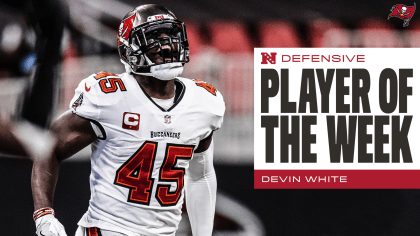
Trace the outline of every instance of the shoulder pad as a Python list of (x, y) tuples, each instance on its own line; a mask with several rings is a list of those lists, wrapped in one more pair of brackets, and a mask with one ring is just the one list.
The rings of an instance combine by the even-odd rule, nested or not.
[[(122, 79), (121, 75), (114, 74), (106, 72), (100, 72), (91, 75), (81, 81), (78, 86), (75, 90), (75, 95), (70, 103), (70, 107), (79, 106), (82, 99), (77, 99), (82, 96), (85, 104), (88, 99), (92, 105), (97, 106), (105, 106), (114, 104), (118, 102), (122, 99), (121, 92), (127, 91), (126, 87)], [(78, 102), (75, 105), (76, 100)]]
[(79, 84), (78, 89), (83, 91), (84, 94), (89, 97), (95, 97), (96, 102), (92, 101), (98, 105), (109, 105), (119, 101), (119, 99), (121, 92), (128, 91), (121, 77), (123, 76), (103, 71), (91, 75), (85, 79)]
[(214, 115), (223, 117), (225, 110), (225, 105), (224, 100), (222, 95), (214, 86), (199, 79), (191, 80), (192, 79), (181, 78), (181, 80), (187, 84), (187, 86), (194, 90), (194, 95), (197, 100), (200, 100), (201, 103), (206, 110)]
[(86, 79), (85, 83), (86, 87), (85, 88), (86, 92), (89, 92), (91, 88), (90, 86), (93, 86), (98, 87), (99, 90), (106, 94), (108, 93), (112, 93), (118, 91), (126, 91), (126, 88), (121, 78), (122, 76), (115, 74), (103, 71), (92, 75), (87, 78)]
[(205, 82), (200, 79), (194, 79), (193, 81), (195, 82), (196, 86), (202, 87), (203, 88), (208, 91), (208, 92), (214, 96), (217, 96), (217, 92), (218, 92), (216, 88), (210, 84), (209, 84)]

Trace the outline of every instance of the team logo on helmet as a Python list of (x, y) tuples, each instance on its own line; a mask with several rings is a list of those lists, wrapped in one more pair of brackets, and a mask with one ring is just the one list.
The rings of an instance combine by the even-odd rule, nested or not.
[[(124, 20), (121, 23), (119, 27), (119, 30), (118, 34), (119, 38), (123, 38), (124, 40), (128, 40), (129, 35), (131, 30), (133, 26), (134, 20), (136, 16), (136, 14), (133, 14), (133, 15)], [(122, 44), (122, 41), (120, 40), (118, 40), (118, 45)]]
[(400, 19), (404, 20), (403, 26), (405, 27), (409, 25), (409, 22), (413, 16), (415, 11), (416, 5), (414, 2), (414, 6), (408, 6), (400, 4), (395, 5), (391, 8), (391, 12), (388, 17), (388, 21), (390, 17), (396, 17)]

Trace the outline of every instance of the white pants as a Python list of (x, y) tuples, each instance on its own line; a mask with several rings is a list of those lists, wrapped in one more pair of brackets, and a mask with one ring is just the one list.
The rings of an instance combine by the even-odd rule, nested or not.
[(128, 236), (128, 235), (121, 233), (113, 231), (105, 230), (101, 229), (100, 232), (102, 234), (95, 233), (95, 230), (91, 230), (94, 232), (89, 233), (87, 229), (84, 227), (79, 226), (75, 234), (75, 236), (101, 236), (99, 235), (106, 236)]

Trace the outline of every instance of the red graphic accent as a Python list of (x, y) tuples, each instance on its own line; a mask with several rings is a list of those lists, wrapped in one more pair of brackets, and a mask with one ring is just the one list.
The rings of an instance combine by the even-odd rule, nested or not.
[(150, 203), (150, 194), (154, 179), (151, 176), (152, 171), (156, 153), (157, 143), (155, 142), (145, 142), (133, 156), (128, 160), (117, 170), (115, 179), (114, 184), (125, 187), (130, 189), (127, 201), (130, 202), (147, 205)]
[(95, 77), (95, 79), (98, 79), (96, 80), (109, 76), (118, 76), (115, 74), (103, 71), (100, 72), (98, 72)]
[(164, 15), (157, 15), (153, 17), (155, 17), (155, 19), (164, 19), (165, 18)]
[[(128, 18), (124, 20), (123, 21), (120, 26), (118, 34), (118, 38), (121, 37), (126, 40), (128, 40), (129, 36), (130, 33), (133, 26), (133, 23), (136, 16), (136, 14), (134, 14)], [(119, 39), (118, 41), (118, 45), (122, 44), (122, 43)]]
[[(99, 82), (101, 89), (104, 93), (108, 93), (117, 91), (119, 85), (120, 90), (122, 91), (126, 91), (125, 85), (123, 83), (121, 79), (117, 78), (106, 78), (108, 79), (103, 79), (99, 81)], [(117, 85), (118, 83), (118, 86)]]
[[(257, 189), (420, 189), (420, 183), (418, 180), (420, 176), (420, 170), (254, 170), (254, 188)], [(300, 182), (296, 181), (300, 178)]]
[(167, 148), (164, 163), (160, 170), (159, 181), (170, 182), (177, 182), (177, 189), (171, 193), (170, 189), (171, 185), (167, 184), (158, 184), (157, 187), (156, 199), (158, 200), (161, 205), (171, 206), (177, 203), (181, 195), (182, 190), (184, 186), (184, 180), (185, 168), (175, 167), (178, 159), (183, 159), (190, 160), (192, 156), (194, 146), (174, 145), (168, 145)]
[[(216, 91), (217, 91), (215, 87), (205, 82), (200, 79), (196, 79), (192, 81), (195, 81), (197, 86), (202, 87), (212, 94), (216, 96)], [(201, 83), (196, 83), (199, 82)]]
[(91, 88), (90, 87), (88, 88), (86, 84), (86, 81), (85, 84), (85, 88), (86, 92), (89, 92)]
[[(154, 180), (151, 176), (156, 156), (157, 142), (146, 141), (129, 159), (117, 170), (114, 184), (120, 186), (130, 189), (127, 201), (145, 205), (149, 205), (151, 197), (151, 193)], [(177, 203), (181, 195), (184, 185), (184, 178), (185, 168), (175, 167), (178, 159), (184, 159), (191, 160), (194, 146), (192, 145), (183, 145), (167, 144), (165, 158), (159, 174), (159, 181), (170, 182), (177, 182), (177, 187), (174, 192), (170, 192), (170, 185), (166, 184), (157, 185), (156, 198), (162, 206), (171, 206)]]
[(35, 221), (39, 218), (45, 215), (51, 214), (55, 216), (55, 213), (53, 209), (49, 207), (44, 207), (46, 208), (42, 208), (37, 210), (33, 213), (33, 220)]
[(98, 236), (99, 235), (96, 227), (91, 227), (93, 228), (88, 228), (88, 236)]
[(391, 13), (389, 14), (388, 19), (392, 17), (397, 17), (405, 21), (403, 25), (404, 27), (408, 26), (409, 22), (413, 16), (416, 8), (416, 6), (408, 6), (400, 4), (396, 5), (394, 5), (391, 9)]
[(135, 131), (139, 130), (140, 118), (140, 114), (136, 113), (124, 112), (123, 117), (122, 124), (122, 128), (125, 129), (135, 130)]
[(269, 61), (272, 64), (276, 64), (276, 57), (277, 53), (273, 52), (269, 54), (270, 53), (263, 52), (261, 53), (262, 57), (262, 61), (261, 64), (268, 64)]

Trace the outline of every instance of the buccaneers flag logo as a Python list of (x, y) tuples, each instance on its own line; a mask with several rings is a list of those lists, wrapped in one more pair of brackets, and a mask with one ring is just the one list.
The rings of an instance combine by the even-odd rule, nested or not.
[(388, 21), (390, 17), (397, 17), (403, 20), (404, 20), (403, 26), (405, 27), (409, 25), (409, 22), (414, 14), (416, 6), (414, 2), (414, 6), (408, 6), (400, 4), (396, 5), (395, 5), (391, 8), (391, 12), (388, 17)]
[(123, 20), (123, 22), (121, 22), (118, 33), (119, 38), (118, 39), (118, 45), (122, 44), (123, 43), (128, 40), (131, 29), (132, 29), (134, 20), (136, 16), (136, 14), (133, 14), (133, 15)]

